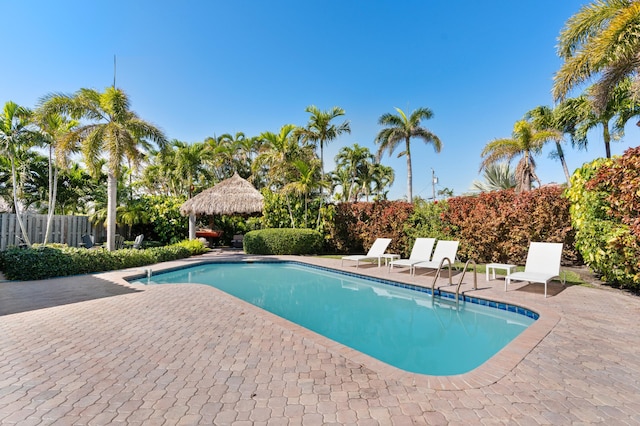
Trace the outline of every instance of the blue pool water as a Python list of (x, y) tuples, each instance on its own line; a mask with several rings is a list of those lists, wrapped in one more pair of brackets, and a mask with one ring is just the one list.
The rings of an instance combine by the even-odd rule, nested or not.
[(469, 301), (456, 304), (453, 300), (402, 287), (398, 283), (382, 282), (291, 262), (276, 263), (212, 263), (155, 275), (150, 279), (141, 279), (136, 282), (153, 284), (174, 283), (198, 283), (212, 286), (334, 340), (406, 371), (432, 375), (450, 375), (468, 372), (482, 364), (506, 345), (532, 323), (537, 315), (521, 308), (502, 305), (503, 309), (494, 308)]

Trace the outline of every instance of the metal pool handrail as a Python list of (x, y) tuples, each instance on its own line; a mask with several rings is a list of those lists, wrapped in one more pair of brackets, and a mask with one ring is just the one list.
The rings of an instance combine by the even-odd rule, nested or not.
[(469, 263), (473, 263), (474, 268), (473, 273), (474, 271), (474, 290), (477, 290), (477, 265), (475, 261), (471, 259), (469, 259), (465, 264), (458, 284), (456, 290), (456, 301), (458, 300), (460, 287), (463, 281), (465, 273), (466, 273)]
[(451, 274), (452, 264), (451, 260), (447, 257), (444, 257), (441, 261), (439, 266), (434, 277), (431, 288), (431, 294), (433, 298), (435, 294), (434, 295), (435, 284), (438, 278), (439, 278), (440, 272), (445, 261), (445, 259), (448, 263), (449, 269), (449, 285), (453, 285), (452, 282)]

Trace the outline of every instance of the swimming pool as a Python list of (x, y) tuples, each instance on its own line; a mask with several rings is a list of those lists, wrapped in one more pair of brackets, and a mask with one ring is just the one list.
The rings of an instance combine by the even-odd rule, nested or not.
[(345, 345), (406, 371), (438, 376), (460, 374), (473, 370), (495, 354), (535, 321), (536, 313), (516, 306), (500, 304), (475, 298), (457, 304), (451, 298), (437, 296), (433, 298), (423, 289), (390, 281), (372, 279), (292, 262), (260, 263), (211, 263), (155, 275), (149, 279), (141, 279), (136, 282), (151, 284), (180, 283), (198, 283), (212, 286)]

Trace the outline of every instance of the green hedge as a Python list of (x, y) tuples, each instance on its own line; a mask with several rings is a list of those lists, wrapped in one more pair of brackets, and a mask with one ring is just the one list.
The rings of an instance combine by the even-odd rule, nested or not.
[(13, 248), (1, 253), (5, 276), (11, 280), (34, 280), (115, 270), (141, 266), (184, 258), (197, 254), (203, 253), (207, 249), (198, 241), (188, 241), (164, 247), (158, 247), (142, 250), (128, 249), (118, 250), (110, 252), (102, 249), (92, 250), (70, 247), (36, 247), (24, 249)]
[(323, 243), (323, 236), (318, 232), (310, 229), (273, 228), (248, 232), (243, 239), (245, 254), (279, 255), (317, 254), (321, 252)]

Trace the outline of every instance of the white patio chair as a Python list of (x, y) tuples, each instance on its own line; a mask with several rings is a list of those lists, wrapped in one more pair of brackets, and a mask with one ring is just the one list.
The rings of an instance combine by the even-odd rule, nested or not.
[(391, 261), (389, 265), (389, 272), (391, 272), (394, 266), (397, 267), (409, 267), (410, 273), (413, 273), (413, 264), (430, 260), (433, 249), (436, 239), (434, 238), (416, 238), (412, 250), (408, 259), (400, 259)]
[(415, 268), (421, 268), (433, 269), (437, 270), (441, 265), (444, 259), (447, 259), (451, 265), (455, 262), (459, 241), (439, 240), (436, 245), (436, 247), (431, 260), (415, 263), (413, 266), (413, 272), (415, 275)]
[(144, 238), (144, 234), (139, 234), (135, 239), (133, 244), (132, 247), (134, 249), (142, 249), (142, 245)]
[(527, 281), (533, 283), (544, 283), (545, 287), (545, 299), (547, 296), (547, 286), (549, 281), (560, 277), (560, 269), (563, 243), (531, 242), (529, 248), (524, 271), (512, 273), (505, 277), (505, 291), (512, 280), (523, 281)]
[(342, 259), (341, 265), (343, 265), (344, 260), (351, 260), (356, 262), (356, 268), (358, 268), (360, 260), (365, 260), (378, 259), (378, 267), (381, 267), (381, 262), (382, 256), (385, 252), (392, 239), (390, 238), (377, 238), (371, 247), (366, 255), (355, 255), (343, 256)]

